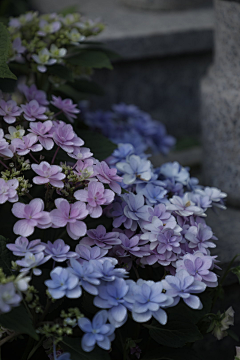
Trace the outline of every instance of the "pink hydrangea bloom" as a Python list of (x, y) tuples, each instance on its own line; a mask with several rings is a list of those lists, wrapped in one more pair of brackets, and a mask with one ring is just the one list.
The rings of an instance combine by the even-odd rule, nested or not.
[(100, 182), (108, 184), (109, 186), (115, 193), (120, 194), (121, 194), (121, 186), (116, 182), (121, 182), (122, 180), (122, 178), (120, 176), (116, 175), (117, 171), (118, 170), (114, 168), (110, 169), (106, 162), (103, 161), (96, 164), (95, 169), (96, 170), (98, 174), (96, 175)]
[(43, 148), (41, 144), (36, 144), (38, 140), (38, 137), (35, 135), (31, 133), (24, 136), (23, 135), (22, 139), (17, 138), (12, 140), (11, 144), (17, 153), (18, 155), (23, 156), (27, 154), (31, 151), (36, 152), (41, 151)]
[(21, 108), (17, 106), (16, 102), (12, 100), (7, 101), (7, 102), (2, 99), (0, 101), (0, 116), (3, 116), (3, 118), (6, 123), (11, 124), (15, 122), (17, 116), (21, 115), (22, 111), (22, 109)]
[(78, 116), (74, 115), (80, 112), (80, 110), (76, 108), (77, 106), (77, 104), (73, 104), (72, 100), (70, 99), (64, 99), (64, 100), (60, 97), (52, 96), (52, 100), (53, 99), (51, 102), (54, 106), (61, 110), (66, 116), (70, 122), (73, 122), (73, 118), (74, 119)]
[(87, 159), (83, 161), (82, 160), (78, 160), (76, 165), (74, 169), (80, 177), (85, 178), (83, 179), (87, 178), (92, 177), (96, 175), (94, 171), (93, 165), (94, 163), (93, 159)]
[(2, 129), (0, 129), (0, 156), (12, 158), (10, 157), (13, 157), (13, 153), (9, 147), (9, 145), (5, 138), (4, 137), (4, 133)]
[(77, 160), (84, 160), (90, 158), (93, 154), (93, 152), (92, 154), (89, 148), (81, 147), (82, 148), (76, 147), (75, 147), (73, 152), (68, 154), (70, 155), (69, 156)]
[(38, 185), (49, 183), (53, 186), (57, 188), (63, 188), (64, 184), (62, 180), (66, 177), (62, 172), (62, 168), (60, 166), (54, 165), (50, 165), (48, 162), (44, 161), (39, 164), (32, 164), (31, 166), (35, 173), (36, 172), (39, 176), (33, 177), (33, 182)]
[(14, 179), (6, 181), (4, 179), (0, 178), (0, 204), (7, 202), (5, 201), (14, 202), (18, 201), (18, 195), (16, 189), (18, 188), (19, 184), (18, 180), (16, 179)]
[(29, 131), (34, 134), (37, 135), (38, 139), (38, 140), (43, 147), (47, 150), (51, 150), (52, 149), (54, 145), (54, 141), (52, 139), (52, 134), (49, 133), (52, 128), (53, 124), (51, 120), (48, 120), (44, 122), (31, 122)]
[(34, 121), (37, 119), (42, 120), (46, 120), (47, 118), (46, 114), (45, 116), (44, 114), (46, 110), (46, 107), (42, 106), (40, 106), (38, 102), (35, 100), (31, 100), (28, 104), (24, 105), (21, 105), (22, 108), (24, 113), (24, 118), (29, 121)]
[(45, 211), (43, 211), (44, 207), (44, 203), (42, 199), (38, 198), (31, 200), (29, 204), (25, 204), (18, 202), (13, 205), (12, 210), (13, 215), (23, 220), (17, 221), (13, 227), (13, 231), (15, 234), (27, 237), (33, 234), (35, 226), (36, 227), (43, 229), (49, 228), (51, 225), (51, 219), (49, 213)]
[(85, 235), (87, 230), (86, 224), (81, 220), (87, 218), (88, 212), (84, 203), (80, 201), (70, 204), (67, 200), (62, 198), (55, 199), (55, 204), (57, 208), (51, 211), (50, 214), (53, 226), (56, 228), (63, 227), (67, 226), (67, 231), (69, 235), (72, 239), (77, 240), (81, 237)]
[(53, 139), (57, 145), (61, 147), (62, 149), (68, 153), (72, 153), (76, 147), (78, 147), (84, 145), (84, 141), (76, 135), (74, 131), (72, 126), (63, 122), (62, 121), (58, 122), (55, 121), (52, 129), (51, 132), (53, 135)]
[(48, 105), (49, 103), (45, 92), (41, 90), (38, 90), (35, 84), (33, 84), (29, 87), (25, 84), (19, 84), (18, 88), (25, 96), (27, 100), (27, 101), (36, 100), (41, 106)]
[(80, 200), (84, 202), (87, 202), (87, 209), (89, 213), (92, 218), (97, 218), (101, 216), (102, 214), (102, 210), (101, 205), (106, 205), (110, 204), (113, 200), (115, 195), (113, 191), (104, 188), (103, 184), (99, 182), (93, 181), (89, 183), (88, 188), (89, 189), (79, 190), (74, 193), (74, 197), (78, 200)]

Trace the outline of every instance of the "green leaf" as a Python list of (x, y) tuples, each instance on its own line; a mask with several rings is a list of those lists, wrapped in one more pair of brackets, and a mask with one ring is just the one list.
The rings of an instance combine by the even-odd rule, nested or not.
[(79, 92), (84, 93), (96, 95), (104, 95), (104, 91), (103, 90), (98, 84), (93, 81), (90, 81), (86, 79), (80, 79), (82, 80), (77, 80), (76, 82), (68, 84), (70, 85)]
[(32, 321), (27, 311), (24, 306), (25, 305), (21, 305), (17, 307), (12, 309), (9, 313), (7, 313), (0, 315), (0, 322), (1, 326), (2, 326), (15, 331), (17, 333), (22, 334), (26, 334), (30, 336), (36, 340), (38, 340), (38, 336), (33, 326)]
[(61, 344), (64, 350), (65, 351), (70, 353), (71, 355), (71, 360), (110, 360), (110, 358), (107, 351), (105, 351), (96, 346), (96, 347), (93, 351), (89, 352), (85, 352), (82, 350), (81, 343), (81, 339), (79, 338), (71, 338), (65, 337), (67, 338), (64, 338)]
[(78, 8), (77, 5), (73, 5), (66, 7), (59, 11), (58, 13), (64, 16), (66, 16), (66, 15), (78, 12)]
[(175, 349), (164, 347), (160, 347), (158, 348), (153, 350), (147, 353), (141, 360), (200, 360), (202, 359), (198, 355), (193, 349), (189, 348)]
[(0, 236), (0, 268), (2, 268), (4, 273), (7, 275), (11, 275), (11, 262), (14, 258), (11, 251), (7, 249), (7, 247), (6, 246), (9, 241), (4, 237), (2, 236)]
[(149, 330), (150, 336), (157, 342), (162, 345), (171, 347), (176, 348), (182, 347), (188, 343), (194, 342), (202, 338), (202, 335), (195, 324), (187, 322), (183, 315), (181, 320), (171, 320), (169, 319), (166, 325), (162, 325), (155, 321), (154, 321), (152, 325), (145, 325)]
[(1, 23), (0, 24), (0, 78), (8, 78), (16, 80), (17, 79), (15, 75), (11, 72), (7, 64), (9, 49), (11, 44), (10, 39), (9, 33), (6, 27)]
[(88, 130), (80, 130), (76, 129), (76, 131), (77, 135), (85, 141), (85, 146), (90, 148), (94, 155), (94, 157), (101, 161), (106, 159), (107, 157), (111, 155), (113, 151), (117, 148), (117, 145), (113, 143), (108, 139), (102, 135), (98, 133)]
[(234, 339), (234, 340), (239, 342), (239, 338), (237, 334), (232, 330), (228, 329), (230, 330), (227, 330), (228, 335)]
[(56, 76), (62, 79), (69, 81), (73, 81), (73, 74), (71, 70), (65, 66), (58, 64), (51, 66), (48, 67), (48, 73), (51, 75)]
[(112, 69), (112, 66), (108, 56), (103, 52), (95, 50), (81, 50), (78, 54), (70, 57), (66, 59), (70, 64), (76, 65), (84, 67), (95, 68), (102, 69), (100, 68), (105, 68)]

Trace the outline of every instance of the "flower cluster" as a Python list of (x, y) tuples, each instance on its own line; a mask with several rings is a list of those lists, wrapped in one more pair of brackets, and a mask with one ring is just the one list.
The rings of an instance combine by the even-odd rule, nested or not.
[(115, 154), (120, 156), (119, 161), (122, 159), (123, 152), (127, 152), (126, 155), (130, 155), (134, 153), (142, 153), (149, 148), (154, 152), (160, 152), (164, 154), (168, 153), (175, 143), (175, 140), (172, 136), (168, 135), (164, 125), (158, 121), (152, 119), (150, 115), (142, 111), (137, 107), (133, 105), (128, 105), (121, 103), (122, 104), (113, 105), (111, 111), (105, 112), (100, 110), (92, 112), (82, 106), (83, 114), (83, 119), (87, 125), (94, 129), (99, 130), (107, 137), (117, 144), (132, 144), (119, 151), (116, 151)]
[(65, 65), (67, 62), (67, 57), (73, 53), (75, 48), (82, 44), (87, 37), (96, 35), (103, 30), (103, 25), (98, 22), (82, 18), (80, 14), (76, 13), (64, 15), (56, 14), (57, 13), (40, 15), (36, 12), (29, 12), (17, 18), (11, 18), (9, 22), (8, 27), (11, 36), (12, 44), (12, 48), (10, 52), (9, 62), (16, 62), (21, 63), (30, 62), (32, 71), (38, 71), (42, 73), (46, 72), (49, 67), (55, 64)]

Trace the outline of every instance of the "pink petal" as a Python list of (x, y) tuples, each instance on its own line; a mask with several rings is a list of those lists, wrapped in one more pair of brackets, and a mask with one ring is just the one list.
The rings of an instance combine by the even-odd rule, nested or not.
[(19, 218), (23, 218), (25, 217), (24, 214), (25, 204), (18, 202), (19, 203), (15, 203), (12, 208), (12, 211), (13, 215)]
[(18, 235), (20, 235), (26, 237), (27, 237), (33, 234), (34, 230), (34, 227), (30, 225), (28, 220), (20, 220), (16, 222), (13, 228), (13, 232)]
[(81, 237), (85, 235), (87, 231), (87, 228), (85, 223), (81, 221), (77, 221), (74, 223), (68, 224), (67, 227), (67, 231), (69, 235), (72, 239), (77, 240)]

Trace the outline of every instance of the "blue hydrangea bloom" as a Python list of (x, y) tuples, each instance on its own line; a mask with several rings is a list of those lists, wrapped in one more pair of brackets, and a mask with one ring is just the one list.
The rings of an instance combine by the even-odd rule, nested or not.
[(147, 181), (151, 179), (152, 175), (151, 166), (151, 162), (148, 160), (143, 159), (139, 156), (135, 155), (130, 155), (126, 161), (124, 162), (120, 162), (116, 164), (117, 169), (123, 174), (123, 182), (128, 185), (135, 183), (138, 179), (145, 181)]
[(101, 273), (101, 280), (107, 282), (111, 282), (115, 280), (117, 278), (123, 278), (127, 276), (127, 272), (125, 269), (121, 268), (115, 268), (115, 265), (119, 262), (115, 259), (103, 259), (105, 260), (100, 261), (102, 260), (95, 261), (95, 266), (98, 272)]
[(175, 181), (179, 182), (184, 185), (188, 185), (187, 184), (190, 177), (189, 172), (186, 168), (182, 167), (178, 162), (172, 162), (174, 163), (169, 162), (164, 164), (160, 167), (159, 172), (162, 177), (166, 179), (172, 179), (172, 177)]
[(100, 308), (108, 309), (108, 318), (111, 324), (116, 328), (122, 326), (127, 320), (127, 310), (130, 306), (124, 298), (129, 290), (129, 286), (127, 285), (125, 280), (120, 278), (116, 278), (114, 282), (108, 283), (99, 287), (99, 294), (94, 299), (94, 305)]
[(50, 276), (51, 276), (51, 280), (47, 280), (46, 279), (45, 284), (48, 288), (48, 290), (51, 295), (54, 299), (59, 299), (65, 296), (69, 298), (78, 298), (80, 297), (82, 292), (80, 287), (79, 285), (79, 281), (78, 277), (68, 271), (68, 269), (60, 267), (56, 267), (55, 269), (51, 271)]
[(175, 276), (170, 275), (166, 276), (164, 280), (162, 280), (162, 284), (164, 289), (166, 290), (166, 294), (174, 298), (174, 302), (172, 306), (177, 305), (181, 298), (187, 305), (193, 309), (202, 309), (202, 304), (198, 296), (191, 294), (202, 293), (206, 288), (206, 284), (202, 282), (195, 280), (193, 275), (192, 277), (187, 271), (183, 269), (177, 272)]
[(130, 288), (128, 293), (125, 297), (125, 300), (130, 303), (132, 303), (132, 316), (135, 321), (141, 323), (146, 322), (152, 318), (152, 315), (160, 324), (165, 325), (167, 321), (167, 315), (163, 308), (170, 307), (173, 303), (173, 298), (162, 292), (163, 288), (162, 282), (146, 281), (139, 279), (136, 283), (130, 280), (126, 281)]
[[(147, 221), (149, 217), (149, 210), (150, 206), (143, 204), (145, 203), (143, 195), (139, 194), (136, 195), (132, 193), (131, 193), (123, 195), (123, 197), (127, 204), (124, 209), (124, 213), (126, 217), (134, 221), (145, 220)], [(131, 230), (135, 231), (137, 229), (131, 228)]]
[(15, 287), (13, 283), (14, 282), (10, 282), (5, 284), (0, 284), (0, 313), (6, 313), (10, 311), (12, 307), (14, 307), (19, 306), (22, 299), (22, 298), (18, 293), (17, 295)]
[(166, 197), (164, 196), (167, 194), (167, 190), (159, 186), (148, 183), (141, 192), (141, 194), (145, 196), (147, 204), (150, 205), (154, 205), (160, 203), (167, 203), (168, 201)]
[(44, 251), (46, 255), (51, 255), (52, 259), (57, 262), (63, 262), (70, 258), (78, 258), (79, 256), (77, 253), (70, 251), (70, 246), (66, 244), (65, 243), (62, 239), (58, 239), (53, 242), (52, 244), (49, 240)]
[(124, 160), (128, 157), (127, 156), (134, 154), (134, 149), (133, 145), (128, 143), (124, 144), (123, 143), (119, 143), (117, 149), (115, 149), (111, 156), (107, 159), (108, 164), (111, 165), (115, 165), (115, 164)]
[(82, 338), (81, 344), (84, 351), (89, 352), (93, 350), (96, 344), (100, 347), (105, 350), (110, 350), (111, 346), (111, 343), (114, 339), (114, 330), (115, 330), (114, 326), (110, 324), (106, 324), (108, 318), (108, 314), (106, 310), (102, 310), (95, 315), (92, 322), (88, 319), (84, 317), (78, 320), (78, 325), (83, 332), (85, 333)]

